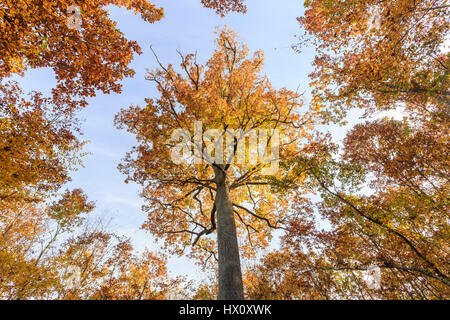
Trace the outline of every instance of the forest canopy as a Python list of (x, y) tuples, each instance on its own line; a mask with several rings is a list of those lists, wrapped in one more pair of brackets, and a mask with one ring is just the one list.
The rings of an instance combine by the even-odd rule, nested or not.
[[(214, 299), (225, 300), (328, 300), (333, 299), (448, 300), (450, 296), (450, 175), (449, 6), (446, 0), (350, 1), (307, 0), (294, 22), (296, 35), (285, 49), (267, 50), (279, 45), (277, 31), (253, 24), (264, 19), (288, 17), (289, 9), (281, 1), (273, 14), (246, 0), (202, 0), (187, 4), (159, 6), (147, 0), (80, 1), (57, 0), (0, 0), (0, 300), (121, 300)], [(100, 134), (88, 136), (93, 128), (105, 130), (105, 120), (115, 133), (105, 140), (117, 140), (124, 153), (104, 151), (104, 155), (113, 158), (118, 169), (108, 170), (106, 181), (94, 181), (97, 190), (103, 188), (121, 174), (121, 190), (135, 190), (141, 201), (111, 198), (117, 209), (97, 207), (96, 199), (105, 190), (95, 191), (74, 172), (93, 172), (85, 137), (104, 139)], [(107, 221), (122, 204), (141, 208), (141, 229), (148, 237), (144, 240), (120, 234), (130, 226), (111, 227), (95, 213), (104, 208)], [(185, 264), (202, 270), (201, 280), (171, 274), (170, 260), (183, 257)], [(30, 77), (31, 70), (46, 70), (54, 75), (54, 86), (44, 87)], [(146, 27), (129, 34), (144, 34), (155, 44), (146, 48), (125, 31), (138, 22)], [(190, 26), (174, 20), (180, 8), (187, 8), (206, 19), (188, 19)], [(116, 22), (110, 15), (114, 6), (132, 14)], [(94, 115), (102, 112), (94, 126), (85, 126), (84, 115)], [(178, 42), (202, 45), (186, 52), (173, 44)], [(309, 76), (302, 77), (299, 70), (311, 59)], [(107, 112), (96, 99), (109, 96)], [(249, 24), (265, 37), (262, 41), (248, 29)], [(215, 29), (207, 27), (216, 17), (221, 23)], [(304, 81), (306, 90), (292, 85)], [(193, 27), (197, 35), (181, 30)], [(151, 33), (157, 27), (165, 33)], [(149, 69), (141, 70), (142, 60)]]

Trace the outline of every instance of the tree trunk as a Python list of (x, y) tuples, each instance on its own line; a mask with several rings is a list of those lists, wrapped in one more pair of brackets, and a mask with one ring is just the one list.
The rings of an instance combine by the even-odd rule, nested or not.
[(238, 243), (237, 239), (236, 228), (232, 204), (229, 198), (229, 191), (225, 172), (219, 168), (214, 168), (215, 172), (217, 188), (215, 203), (217, 211), (217, 231), (218, 245), (219, 267), (219, 287), (218, 300), (244, 300), (243, 286)]

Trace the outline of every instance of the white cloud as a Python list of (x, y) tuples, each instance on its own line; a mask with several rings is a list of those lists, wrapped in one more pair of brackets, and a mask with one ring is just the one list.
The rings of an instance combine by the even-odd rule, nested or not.
[(136, 208), (140, 209), (142, 205), (142, 202), (135, 199), (122, 197), (110, 194), (104, 198), (105, 203), (112, 204), (119, 204)]

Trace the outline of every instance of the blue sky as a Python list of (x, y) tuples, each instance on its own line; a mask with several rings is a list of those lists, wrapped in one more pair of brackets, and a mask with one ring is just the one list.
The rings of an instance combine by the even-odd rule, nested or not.
[[(116, 169), (126, 152), (130, 150), (135, 141), (133, 136), (116, 129), (113, 124), (114, 116), (123, 108), (133, 105), (143, 104), (145, 98), (158, 96), (154, 84), (144, 79), (147, 69), (152, 69), (158, 66), (149, 48), (151, 44), (163, 63), (178, 65), (179, 57), (176, 50), (180, 49), (183, 53), (198, 52), (198, 62), (205, 63), (214, 51), (215, 27), (225, 25), (237, 32), (252, 52), (260, 49), (265, 52), (266, 60), (264, 71), (276, 88), (286, 87), (294, 90), (299, 87), (301, 91), (308, 89), (308, 75), (312, 69), (311, 64), (314, 53), (311, 48), (307, 48), (300, 54), (294, 52), (290, 47), (295, 41), (295, 35), (301, 32), (296, 18), (303, 14), (303, 0), (293, 0), (272, 1), (264, 0), (247, 0), (248, 14), (231, 14), (225, 18), (220, 18), (212, 10), (201, 7), (200, 0), (161, 0), (152, 2), (165, 8), (165, 17), (162, 21), (152, 24), (146, 23), (131, 12), (111, 6), (110, 17), (118, 23), (118, 27), (129, 39), (137, 41), (143, 50), (143, 55), (136, 56), (131, 66), (136, 72), (135, 78), (123, 80), (123, 93), (106, 95), (100, 94), (89, 101), (89, 105), (82, 111), (84, 139), (91, 141), (84, 150), (93, 153), (84, 158), (84, 167), (72, 174), (73, 180), (68, 187), (73, 188), (81, 188), (98, 204), (93, 216), (111, 220), (109, 227), (118, 233), (132, 238), (133, 243), (139, 251), (146, 247), (157, 249), (152, 236), (139, 229), (146, 217), (140, 209), (142, 202), (138, 195), (139, 187), (133, 183), (125, 184), (123, 175)], [(24, 78), (18, 78), (24, 89), (48, 92), (56, 84), (51, 70), (42, 69), (27, 72)], [(186, 275), (191, 278), (199, 278), (199, 270), (192, 262), (182, 258), (170, 258), (169, 263), (169, 272), (174, 275)], [(343, 134), (340, 129), (336, 134)]]

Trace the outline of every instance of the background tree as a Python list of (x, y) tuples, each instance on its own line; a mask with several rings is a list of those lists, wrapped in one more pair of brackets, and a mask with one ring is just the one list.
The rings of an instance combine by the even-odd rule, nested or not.
[[(355, 107), (364, 109), (366, 117), (375, 117), (379, 111), (395, 110), (404, 117), (400, 120), (387, 117), (358, 124), (348, 133), (341, 151), (326, 138), (317, 141), (314, 149), (292, 162), (292, 175), (283, 178), (293, 182), (298, 176), (302, 184), (320, 192), (323, 200), (317, 206), (312, 203), (303, 212), (317, 211), (329, 225), (328, 231), (321, 231), (305, 218), (292, 220), (281, 251), (273, 257), (269, 256), (256, 272), (265, 274), (265, 279), (272, 279), (271, 286), (284, 286), (293, 297), (301, 295), (301, 290), (281, 279), (274, 278), (275, 269), (282, 256), (289, 260), (280, 262), (280, 267), (294, 275), (294, 283), (303, 284), (309, 281), (315, 286), (307, 286), (307, 292), (317, 294), (321, 298), (446, 299), (449, 295), (448, 201), (449, 187), (448, 156), (448, 51), (444, 50), (448, 29), (448, 4), (444, 1), (396, 1), (394, 6), (392, 2), (360, 1), (307, 1), (305, 16), (298, 20), (310, 35), (318, 51), (314, 71), (311, 75), (313, 91), (312, 109), (323, 115), (325, 122), (343, 119), (345, 112)], [(381, 289), (370, 289), (361, 279), (361, 274), (371, 266), (376, 266), (382, 270)], [(258, 292), (256, 284), (252, 289), (254, 294)]]
[[(86, 106), (88, 98), (93, 96), (99, 91), (106, 93), (121, 91), (120, 80), (135, 74), (129, 65), (135, 53), (141, 54), (141, 50), (136, 42), (128, 40), (108, 16), (107, 5), (115, 5), (141, 14), (142, 19), (150, 23), (160, 20), (164, 13), (147, 0), (81, 1), (5, 1), (0, 1), (0, 133), (0, 215), (3, 232), (0, 249), (2, 257), (2, 277), (1, 296), (7, 298), (25, 298), (54, 297), (58, 277), (56, 268), (64, 268), (65, 260), (55, 267), (55, 257), (45, 259), (57, 240), (71, 233), (78, 223), (66, 221), (68, 214), (72, 217), (80, 215), (78, 209), (88, 211), (93, 210), (78, 190), (65, 195), (85, 204), (85, 209), (75, 208), (69, 202), (57, 208), (45, 204), (49, 195), (55, 195), (62, 185), (70, 180), (69, 174), (80, 162), (80, 151), (84, 143), (79, 140), (79, 124), (76, 114), (80, 107)], [(109, 286), (104, 283), (100, 293), (83, 291), (83, 297), (94, 296), (122, 298), (140, 298), (163, 297), (162, 293), (152, 293), (148, 283), (149, 272), (158, 269), (158, 274), (164, 276), (164, 262), (149, 252), (140, 258), (132, 256), (128, 249), (120, 251), (127, 254), (128, 260), (121, 261), (121, 276), (115, 271), (107, 276), (111, 278)], [(56, 76), (57, 84), (49, 98), (38, 92), (32, 92), (27, 99), (18, 84), (7, 79), (15, 74), (24, 75), (28, 69), (50, 67)], [(205, 5), (223, 15), (231, 11), (246, 11), (239, 1), (206, 1)], [(73, 5), (79, 6), (81, 15), (81, 25), (79, 29), (69, 27), (67, 23), (72, 13), (68, 9)], [(100, 267), (119, 268), (103, 261)], [(103, 245), (106, 258), (110, 243)], [(55, 228), (56, 232), (47, 239), (46, 235)], [(43, 244), (43, 252), (36, 249)], [(103, 233), (99, 238), (108, 238)], [(88, 238), (97, 236), (84, 234)]]
[(448, 88), (449, 54), (444, 42), (448, 36), (449, 22), (447, 18), (450, 10), (447, 1), (430, 1), (426, 0), (385, 2), (373, 1), (344, 1), (336, 2), (321, 0), (305, 1), (306, 8), (305, 15), (299, 19), (300, 24), (311, 37), (317, 53), (314, 63), (315, 69), (311, 75), (315, 108), (330, 112), (331, 110), (342, 111), (349, 107), (362, 108), (369, 112), (376, 110), (391, 110), (403, 106), (407, 114), (419, 114), (430, 119), (448, 121), (448, 106), (449, 92)]
[[(183, 74), (176, 72), (171, 64), (165, 68), (160, 62), (160, 69), (150, 72), (147, 78), (156, 83), (161, 96), (156, 100), (148, 99), (145, 107), (131, 107), (118, 115), (116, 122), (119, 128), (124, 128), (136, 135), (139, 145), (129, 153), (120, 168), (128, 176), (127, 181), (135, 181), (143, 186), (142, 196), (147, 202), (143, 209), (148, 213), (148, 221), (142, 226), (165, 241), (165, 246), (173, 253), (182, 254), (188, 246), (192, 244), (191, 255), (198, 258), (204, 263), (212, 257), (217, 257), (215, 240), (211, 235), (217, 231), (217, 238), (219, 269), (219, 299), (243, 299), (243, 294), (239, 254), (238, 237), (241, 241), (242, 256), (251, 256), (255, 249), (266, 246), (272, 229), (282, 228), (287, 217), (294, 213), (290, 210), (289, 201), (295, 201), (293, 187), (289, 185), (269, 186), (274, 177), (263, 173), (277, 160), (285, 161), (297, 153), (312, 124), (308, 114), (300, 113), (301, 102), (299, 94), (286, 89), (274, 90), (266, 76), (262, 76), (263, 52), (257, 52), (249, 58), (247, 47), (239, 43), (234, 32), (225, 29), (218, 32), (217, 47), (212, 57), (205, 66), (198, 64), (194, 55), (181, 56), (181, 67)], [(196, 163), (195, 159), (177, 165), (172, 159), (171, 136), (175, 129), (187, 130), (193, 138), (195, 121), (202, 121), (202, 130), (221, 129), (221, 139), (231, 135), (231, 130), (241, 130), (245, 133), (253, 129), (269, 129), (268, 140), (259, 139), (268, 147), (277, 129), (283, 134), (279, 142), (280, 158), (267, 161), (238, 163), (236, 150), (244, 140), (236, 136), (232, 140), (233, 151), (225, 153), (226, 161), (221, 162), (206, 156), (204, 163)], [(198, 155), (211, 144), (200, 137), (199, 143), (187, 144)], [(249, 153), (258, 151), (245, 148), (249, 160)], [(280, 164), (280, 171), (290, 170)]]
[[(163, 10), (144, 0), (122, 1), (80, 1), (76, 2), (66, 1), (47, 1), (43, 0), (29, 1), (5, 1), (1, 1), (0, 18), (1, 42), (5, 44), (0, 48), (0, 80), (17, 73), (22, 75), (28, 68), (37, 68), (48, 67), (53, 69), (58, 83), (53, 92), (54, 98), (69, 103), (76, 99), (82, 105), (86, 104), (85, 98), (94, 96), (96, 90), (100, 90), (104, 93), (115, 92), (120, 92), (121, 86), (119, 81), (125, 77), (133, 76), (134, 71), (128, 67), (135, 53), (142, 53), (137, 43), (126, 39), (123, 33), (118, 30), (115, 23), (108, 16), (106, 6), (112, 4), (123, 7), (141, 14), (144, 20), (151, 23), (161, 19), (163, 15)], [(70, 15), (68, 8), (72, 5), (77, 5), (81, 11), (82, 26), (79, 30), (68, 27), (67, 22)]]
[[(163, 11), (146, 1), (80, 1), (76, 3), (82, 10), (82, 28), (78, 30), (69, 28), (67, 24), (69, 13), (67, 8), (75, 3), (66, 1), (40, 1), (1, 1), (0, 10), (0, 28), (1, 32), (0, 65), (0, 151), (1, 162), (0, 175), (0, 200), (5, 201), (13, 201), (17, 199), (40, 200), (45, 193), (53, 192), (70, 179), (69, 171), (77, 165), (81, 156), (79, 152), (83, 144), (78, 137), (78, 121), (75, 114), (79, 107), (86, 105), (86, 98), (94, 96), (97, 89), (107, 93), (112, 92), (120, 92), (120, 80), (135, 73), (128, 66), (132, 59), (134, 53), (142, 53), (136, 42), (127, 40), (108, 16), (105, 5), (115, 4), (140, 13), (145, 21), (152, 22), (162, 19)], [(32, 93), (29, 99), (25, 98), (17, 83), (5, 81), (13, 74), (23, 75), (27, 69), (50, 67), (56, 75), (57, 85), (53, 90), (51, 97), (44, 97), (39, 93)]]
[(28, 99), (24, 97), (22, 92), (16, 83), (9, 87), (0, 85), (0, 198), (1, 202), (13, 202), (17, 201), (22, 205), (23, 200), (34, 202), (42, 200), (45, 195), (56, 191), (65, 183), (70, 180), (69, 170), (75, 168), (79, 163), (80, 152), (83, 144), (78, 137), (79, 123), (70, 108), (63, 108), (52, 103), (51, 99), (43, 97), (41, 93), (33, 92)]
[(47, 205), (24, 202), (20, 205), (17, 201), (14, 208), (11, 201), (2, 203), (0, 222), (0, 299), (116, 299), (126, 300), (147, 299), (166, 299), (171, 291), (175, 289), (182, 279), (172, 279), (168, 277), (165, 257), (145, 250), (141, 255), (134, 252), (129, 240), (107, 231), (101, 226), (85, 221), (86, 215), (93, 210), (95, 204), (87, 201), (86, 195), (79, 189), (64, 192), (59, 200)]
[[(62, 1), (37, 0), (29, 1), (20, 0), (16, 1), (2, 0), (0, 8), (0, 40), (3, 45), (0, 49), (0, 80), (15, 74), (23, 74), (27, 69), (48, 67), (53, 69), (58, 83), (53, 93), (57, 97), (69, 101), (79, 97), (81, 105), (87, 104), (84, 98), (94, 96), (97, 89), (105, 93), (121, 91), (120, 79), (134, 75), (134, 71), (128, 67), (135, 53), (141, 54), (141, 49), (135, 41), (128, 40), (117, 27), (117, 23), (110, 19), (106, 7), (111, 4), (139, 13), (144, 21), (152, 23), (163, 18), (163, 9), (158, 9), (150, 1), (142, 0)], [(212, 8), (223, 15), (230, 11), (246, 12), (241, 0), (215, 0), (201, 2), (206, 6)], [(68, 17), (72, 14), (67, 9), (72, 5), (78, 6), (81, 11), (82, 27), (78, 30), (67, 26)]]
[(232, 11), (237, 12), (246, 13), (247, 8), (244, 4), (244, 0), (201, 0), (201, 2), (205, 7), (213, 9), (219, 14), (223, 17), (227, 14)]
[[(60, 270), (64, 270), (61, 279), (52, 289), (51, 294), (58, 299), (83, 300), (91, 299), (98, 300), (167, 300), (171, 291), (178, 289), (182, 279), (170, 279), (167, 273), (166, 261), (164, 257), (146, 250), (140, 254), (135, 253), (129, 239), (125, 238), (104, 230), (87, 230), (80, 235), (71, 237), (61, 247), (58, 254), (55, 258), (55, 266)], [(79, 271), (77, 281), (69, 287), (65, 281), (71, 276), (70, 271), (74, 269)]]
[(1, 232), (0, 243), (0, 255), (2, 256), (0, 270), (1, 275), (0, 296), (4, 299), (24, 299), (45, 295), (56, 279), (58, 270), (52, 267), (52, 252), (58, 241), (82, 223), (85, 214), (89, 213), (94, 207), (93, 203), (87, 201), (86, 195), (78, 189), (64, 193), (59, 200), (47, 205), (27, 201), (1, 202), (0, 228)]
[[(0, 66), (0, 151), (1, 162), (0, 175), (0, 199), (4, 200), (21, 197), (29, 199), (36, 199), (45, 192), (53, 191), (70, 179), (68, 174), (78, 161), (76, 150), (80, 151), (83, 144), (77, 138), (79, 124), (76, 118), (76, 111), (87, 104), (86, 99), (95, 95), (98, 90), (104, 93), (121, 92), (121, 79), (135, 75), (129, 66), (134, 54), (141, 54), (141, 49), (135, 41), (128, 40), (108, 14), (107, 5), (115, 5), (139, 13), (144, 21), (151, 23), (158, 21), (163, 17), (163, 9), (158, 9), (151, 2), (144, 0), (125, 1), (121, 0), (108, 1), (76, 1), (20, 0), (16, 1), (2, 0), (0, 4)], [(7, 81), (8, 77), (16, 74), (23, 75), (28, 69), (50, 67), (55, 75), (58, 84), (52, 89), (52, 97), (44, 97), (39, 93), (33, 93), (30, 99), (25, 99), (17, 83)], [(230, 11), (245, 11), (245, 7), (238, 1), (204, 1), (205, 6), (213, 8), (222, 15)], [(68, 28), (68, 19), (73, 13), (67, 10), (73, 5), (80, 7), (82, 23), (80, 29)]]
[[(328, 149), (330, 145), (324, 144), (323, 152), (298, 159), (292, 171), (293, 176), (303, 175), (302, 184), (320, 192), (323, 201), (306, 203), (299, 210), (302, 214), (291, 220), (286, 233), (282, 240), (282, 247), (280, 251), (267, 256), (264, 261), (249, 274), (249, 296), (281, 299), (445, 299), (449, 296), (448, 271), (448, 185), (436, 183), (434, 188), (418, 173), (413, 164), (405, 164), (407, 153), (418, 161), (414, 150), (426, 144), (417, 144), (418, 140), (428, 140), (422, 133), (400, 132), (405, 129), (404, 124), (381, 121), (377, 124), (379, 131), (363, 136), (361, 129), (366, 130), (364, 125), (356, 127), (348, 136), (344, 156), (347, 160), (340, 159)], [(363, 280), (368, 270), (375, 267), (381, 270), (380, 287), (372, 288)], [(442, 160), (438, 158), (433, 162), (428, 158), (429, 164), (442, 169)], [(429, 147), (436, 151), (439, 146), (428, 141)], [(351, 150), (354, 142), (365, 146)], [(415, 146), (410, 150), (402, 148), (410, 143)], [(371, 168), (377, 166), (378, 170), (367, 170), (369, 159)], [(428, 155), (427, 150), (421, 149), (419, 155)], [(351, 161), (351, 157), (364, 158), (356, 162)], [(390, 166), (394, 163), (402, 164), (404, 168)], [(371, 190), (367, 188), (366, 181), (370, 181)], [(381, 146), (373, 147), (374, 140)], [(379, 178), (373, 179), (375, 173)]]

